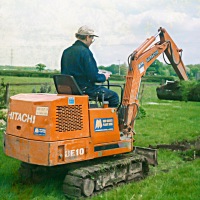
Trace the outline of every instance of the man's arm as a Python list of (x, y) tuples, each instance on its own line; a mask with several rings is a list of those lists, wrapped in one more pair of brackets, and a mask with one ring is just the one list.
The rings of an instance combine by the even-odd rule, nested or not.
[(108, 74), (104, 75), (106, 74), (99, 74), (98, 71), (97, 65), (95, 60), (91, 52), (86, 52), (86, 55), (84, 57), (84, 61), (85, 73), (89, 81), (94, 83), (97, 82), (105, 82), (109, 77), (109, 75)]

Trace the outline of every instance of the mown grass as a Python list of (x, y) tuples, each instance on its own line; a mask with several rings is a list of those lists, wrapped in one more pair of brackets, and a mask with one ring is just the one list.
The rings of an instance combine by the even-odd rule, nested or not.
[[(158, 160), (159, 166), (151, 168), (150, 176), (139, 182), (131, 183), (125, 186), (118, 187), (94, 197), (90, 199), (97, 200), (103, 199), (108, 200), (178, 200), (196, 200), (200, 199), (200, 159), (190, 162), (183, 161), (180, 152), (173, 152), (169, 150), (158, 150)], [(146, 111), (146, 117), (138, 120), (136, 120), (135, 128), (136, 132), (136, 140), (135, 145), (140, 146), (145, 146), (161, 144), (167, 144), (179, 141), (187, 140), (191, 141), (200, 136), (200, 117), (199, 113), (200, 109), (200, 102), (161, 101), (156, 97), (155, 84), (149, 84), (144, 86), (144, 90), (140, 101), (141, 105)], [(2, 150), (0, 152), (0, 199), (21, 200), (25, 199), (44, 200), (60, 200), (65, 199), (62, 192), (62, 183), (63, 177), (58, 177), (51, 180), (47, 180), (37, 184), (29, 183), (24, 184), (18, 176), (18, 169), (20, 165), (20, 161), (5, 156)], [(38, 82), (44, 82), (53, 81), (50, 79), (41, 79), (33, 80), (33, 78), (28, 78), (26, 81), (23, 77), (23, 81)], [(0, 149), (3, 149), (2, 136), (4, 130), (0, 130)]]
[(136, 130), (137, 136), (136, 134), (137, 143), (141, 145), (145, 145), (146, 146), (150, 144), (153, 145), (161, 143), (170, 143), (178, 141), (188, 140), (192, 140), (200, 136), (200, 116), (198, 111), (200, 111), (200, 103), (190, 102), (175, 102), (169, 101), (171, 102), (165, 102), (151, 105), (147, 103), (143, 105), (143, 107), (147, 113), (145, 118), (136, 121)]
[(62, 183), (63, 179), (62, 177), (58, 177), (53, 179), (45, 180), (43, 182), (35, 184), (31, 183), (23, 183), (21, 179), (19, 177), (18, 170), (20, 165), (20, 161), (17, 160), (9, 157), (5, 156), (2, 150), (3, 148), (3, 140), (2, 136), (4, 131), (0, 131), (0, 150), (1, 148), (0, 155), (0, 199), (3, 200), (30, 200), (28, 199), (41, 200), (46, 199), (50, 200), (57, 199), (63, 200), (66, 198), (63, 196), (62, 189)]
[[(93, 198), (94, 200), (98, 199), (119, 200), (127, 199), (128, 200), (196, 200), (200, 199), (200, 161), (199, 159), (192, 162), (184, 162), (180, 152), (173, 152), (169, 150), (158, 150), (158, 161), (159, 165), (155, 168), (151, 168), (151, 176), (140, 182), (132, 183), (127, 186), (120, 187)], [(160, 101), (156, 95), (156, 84), (148, 84), (144, 86), (144, 91), (140, 101), (142, 106), (146, 112), (146, 117), (138, 120), (136, 120), (135, 127), (136, 133), (135, 138), (136, 140), (135, 145), (140, 146), (145, 146), (161, 144), (169, 144), (182, 141), (192, 141), (200, 137), (200, 102)]]
[(173, 169), (169, 173), (161, 172), (153, 176), (148, 177), (144, 180), (139, 182), (128, 184), (128, 185), (116, 188), (114, 190), (107, 192), (92, 199), (96, 200), (100, 199), (107, 200), (199, 200), (200, 180), (200, 170), (196, 170), (200, 164), (200, 160), (197, 160), (191, 163), (186, 163)]

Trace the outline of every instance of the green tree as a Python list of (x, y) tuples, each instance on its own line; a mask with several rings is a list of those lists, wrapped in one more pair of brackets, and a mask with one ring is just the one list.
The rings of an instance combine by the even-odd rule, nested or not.
[(40, 63), (36, 65), (36, 69), (39, 71), (43, 71), (46, 67), (46, 65)]
[(165, 76), (177, 76), (176, 73), (171, 65), (168, 65), (163, 63), (156, 59), (147, 70), (147, 74), (151, 75), (155, 74)]
[(186, 66), (189, 70), (188, 74), (190, 78), (196, 78), (197, 74), (200, 73), (200, 64), (193, 64), (195, 65), (191, 64)]
[(118, 74), (119, 72), (119, 66), (114, 64), (111, 65), (106, 67), (102, 66), (100, 66), (97, 68), (104, 70), (112, 72), (112, 74)]
[(196, 67), (192, 67), (191, 70), (192, 76), (195, 77), (196, 77), (197, 73), (200, 72), (200, 68)]
[(162, 71), (164, 70), (163, 67), (164, 66), (163, 63), (156, 59), (147, 70), (147, 74), (149, 71), (150, 74), (154, 73), (155, 74), (161, 75)]
[(5, 106), (6, 100), (6, 83), (5, 85), (4, 80), (2, 77), (0, 85), (0, 108), (4, 108), (6, 105)]
[(169, 72), (169, 75), (172, 76), (177, 76), (177, 75), (174, 69), (171, 65), (167, 65), (169, 66), (167, 67)]
[(106, 68), (107, 70), (112, 72), (112, 74), (118, 74), (119, 72), (119, 65), (113, 64), (111, 65)]
[(127, 75), (128, 68), (125, 62), (121, 65), (120, 66), (120, 75)]

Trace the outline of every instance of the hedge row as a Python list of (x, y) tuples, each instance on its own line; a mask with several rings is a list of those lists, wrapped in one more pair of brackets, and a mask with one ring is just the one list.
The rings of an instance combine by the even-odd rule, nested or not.
[(56, 72), (45, 72), (29, 71), (13, 70), (0, 70), (0, 75), (9, 76), (25, 77), (48, 77), (52, 78), (55, 73)]
[(142, 81), (149, 82), (155, 82), (164, 83), (168, 80), (169, 81), (175, 81), (175, 77), (171, 76), (146, 76), (142, 78)]
[(157, 95), (159, 99), (171, 100), (190, 101), (200, 101), (200, 81), (182, 81), (180, 82), (176, 82), (161, 86), (156, 89), (157, 91)]
[[(27, 77), (45, 77), (52, 78), (54, 74), (59, 74), (59, 71), (53, 72), (40, 72), (36, 71), (18, 70), (0, 70), (0, 75), (9, 76)], [(160, 83), (167, 80), (172, 81), (174, 81), (174, 77), (168, 76), (169, 77), (163, 76), (146, 76), (142, 78), (143, 81), (148, 82), (158, 82)], [(126, 80), (125, 76), (115, 75), (111, 75), (110, 81), (111, 80), (120, 81), (124, 81)]]
[[(175, 81), (175, 78), (171, 76), (144, 76), (143, 78), (142, 76), (142, 81), (148, 82), (152, 82), (163, 83), (167, 81), (167, 80), (170, 81)], [(115, 75), (111, 75), (111, 79), (110, 77), (111, 80), (121, 81), (125, 81), (126, 79), (126, 77), (124, 76)]]
[[(144, 76), (146, 77), (142, 77), (142, 81), (149, 82), (164, 83), (168, 80), (169, 81), (175, 81), (175, 77), (169, 76)], [(115, 75), (111, 75), (110, 80), (121, 81), (125, 81), (126, 79), (126, 77), (124, 76)]]

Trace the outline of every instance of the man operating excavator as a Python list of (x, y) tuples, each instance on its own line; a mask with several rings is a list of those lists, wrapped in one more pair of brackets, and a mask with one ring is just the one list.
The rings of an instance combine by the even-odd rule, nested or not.
[(104, 82), (110, 78), (110, 74), (106, 73), (104, 74), (100, 74), (95, 60), (92, 53), (89, 48), (94, 41), (94, 37), (98, 37), (91, 28), (86, 26), (82, 26), (75, 35), (77, 39), (75, 43), (71, 46), (69, 48), (65, 49), (62, 55), (61, 62), (61, 74), (64, 74), (73, 76), (78, 84), (83, 93), (88, 95), (94, 98), (98, 96), (98, 98), (101, 102), (103, 96), (104, 96), (104, 100), (109, 102), (109, 107), (117, 107), (119, 103), (119, 98), (117, 93), (102, 86), (94, 84), (96, 83), (100, 83)]

